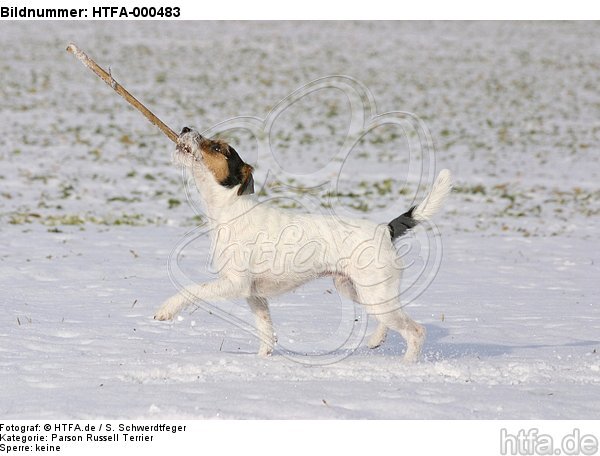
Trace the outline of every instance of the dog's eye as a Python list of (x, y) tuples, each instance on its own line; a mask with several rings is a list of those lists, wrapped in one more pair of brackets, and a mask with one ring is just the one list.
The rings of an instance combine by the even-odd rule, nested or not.
[(215, 152), (221, 152), (221, 146), (219, 144), (215, 144), (212, 146), (212, 150)]

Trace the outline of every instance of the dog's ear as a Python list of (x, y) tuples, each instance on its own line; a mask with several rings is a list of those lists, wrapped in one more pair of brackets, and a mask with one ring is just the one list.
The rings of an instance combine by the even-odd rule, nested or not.
[(252, 173), (254, 169), (253, 167), (247, 164), (244, 164), (241, 169), (241, 182), (240, 187), (237, 193), (239, 195), (254, 194), (254, 182)]

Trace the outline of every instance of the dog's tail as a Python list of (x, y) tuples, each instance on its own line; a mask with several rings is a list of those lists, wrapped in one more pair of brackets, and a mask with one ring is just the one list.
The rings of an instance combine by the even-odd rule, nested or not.
[(437, 213), (446, 198), (452, 189), (451, 174), (449, 170), (443, 169), (439, 174), (435, 182), (431, 191), (424, 201), (418, 205), (411, 208), (405, 213), (391, 221), (388, 225), (392, 240), (404, 235), (406, 231), (416, 226), (419, 222), (427, 220)]

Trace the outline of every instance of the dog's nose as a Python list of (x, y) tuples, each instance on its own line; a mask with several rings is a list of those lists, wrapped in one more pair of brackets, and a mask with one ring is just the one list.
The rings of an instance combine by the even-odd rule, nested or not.
[(188, 127), (183, 127), (183, 129), (182, 129), (180, 134), (182, 135), (187, 133), (191, 131), (192, 130)]

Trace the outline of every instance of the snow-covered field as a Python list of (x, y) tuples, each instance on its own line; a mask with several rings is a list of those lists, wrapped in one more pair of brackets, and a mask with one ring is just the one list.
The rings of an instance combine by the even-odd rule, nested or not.
[[(0, 29), (0, 246), (0, 418), (598, 418), (600, 414), (600, 251), (597, 240), (600, 233), (600, 27), (594, 23), (97, 23), (3, 23)], [(151, 319), (161, 302), (176, 291), (167, 270), (175, 265), (195, 280), (207, 279), (208, 238), (200, 237), (175, 261), (171, 255), (186, 234), (205, 221), (187, 201), (181, 171), (170, 163), (172, 143), (64, 50), (73, 40), (175, 130), (190, 124), (202, 130), (242, 114), (264, 119), (279, 102), (302, 85), (326, 75), (348, 75), (364, 85), (377, 103), (377, 112), (408, 111), (425, 121), (435, 144), (436, 167), (452, 169), (456, 182), (454, 193), (435, 221), (443, 250), (439, 271), (425, 268), (432, 234), (419, 227), (412, 240), (426, 259), (413, 265), (430, 275), (406, 309), (429, 330), (422, 361), (414, 366), (401, 363), (404, 342), (395, 334), (377, 350), (347, 344), (335, 350), (349, 325), (363, 331), (368, 323), (336, 295), (330, 280), (317, 281), (272, 302), (272, 312), (282, 350), (269, 359), (256, 358), (257, 340), (242, 327), (252, 316), (242, 301), (188, 310), (170, 324)], [(341, 91), (333, 87), (308, 94), (281, 112), (267, 131), (273, 162), (259, 160), (258, 141), (247, 132), (231, 130), (226, 136), (246, 160), (256, 165), (261, 197), (294, 211), (304, 204), (384, 222), (411, 206), (419, 181), (403, 129), (388, 125), (370, 130), (344, 162), (337, 154), (350, 126), (350, 104)], [(327, 166), (339, 172), (328, 176), (332, 186), (306, 190)], [(276, 162), (286, 173), (272, 172)]]

